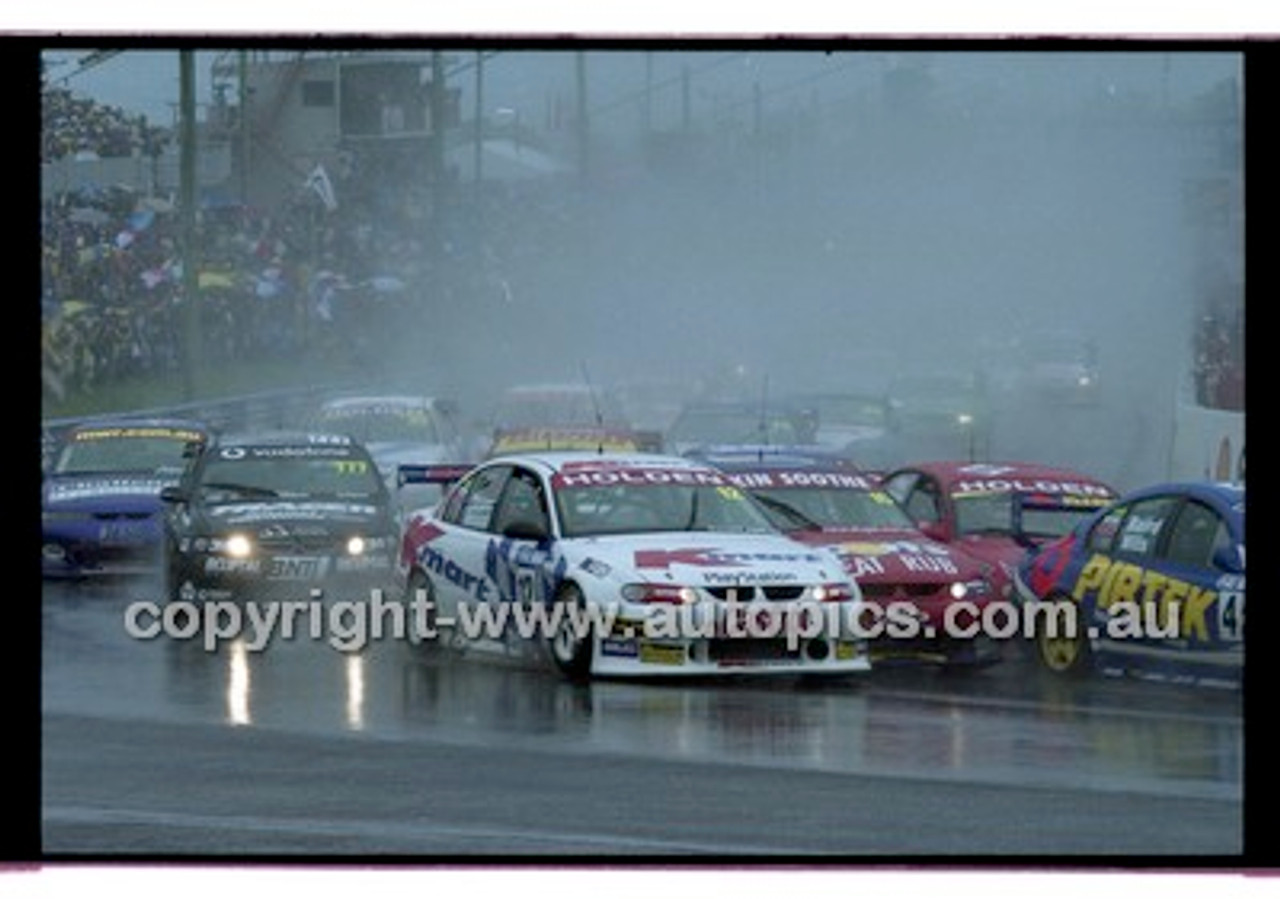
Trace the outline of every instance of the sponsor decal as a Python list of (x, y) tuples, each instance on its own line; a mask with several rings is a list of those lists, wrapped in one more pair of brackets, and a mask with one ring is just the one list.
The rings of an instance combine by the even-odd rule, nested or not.
[(606, 656), (630, 658), (638, 658), (640, 650), (638, 643), (635, 639), (610, 639), (601, 640), (600, 649), (602, 656)]
[(863, 475), (844, 472), (797, 471), (781, 470), (782, 471), (732, 473), (727, 476), (737, 486), (744, 489), (779, 488), (821, 487), (862, 490), (873, 490), (876, 486), (872, 480)]
[(527, 541), (517, 541), (509, 538), (491, 540), (486, 548), (485, 561), (486, 576), (495, 583), (499, 600), (530, 605), (537, 602), (550, 603), (556, 595), (562, 582), (567, 565), (566, 559)]
[(640, 440), (633, 432), (613, 430), (595, 430), (588, 428), (535, 428), (499, 430), (492, 446), (492, 452), (520, 452), (536, 450), (562, 449), (566, 450), (577, 449), (594, 450), (600, 448), (610, 451), (632, 451), (640, 449)]
[(1121, 602), (1143, 607), (1155, 606), (1155, 618), (1163, 629), (1174, 631), (1181, 638), (1200, 641), (1240, 639), (1243, 631), (1244, 588), (1219, 591), (1122, 561), (1114, 561), (1101, 554), (1095, 554), (1083, 565), (1072, 589), (1072, 597), (1078, 601), (1090, 594), (1094, 594), (1098, 609), (1105, 610)]
[(671, 550), (637, 550), (634, 554), (634, 567), (642, 569), (652, 568), (661, 569), (677, 564), (698, 567), (716, 567), (729, 568), (746, 566), (756, 562), (824, 562), (828, 557), (813, 553), (749, 552), (745, 553), (703, 548), (682, 548)]
[(284, 519), (298, 519), (321, 520), (336, 516), (348, 516), (369, 517), (377, 515), (377, 506), (357, 503), (300, 503), (286, 502), (253, 503), (237, 504), (212, 508), (208, 511), (211, 517), (224, 518), (227, 522), (236, 524)]
[(242, 559), (215, 557), (206, 558), (204, 569), (206, 573), (241, 573), (256, 574), (261, 571), (262, 561), (258, 559)]
[(638, 657), (640, 662), (649, 664), (672, 665), (683, 665), (687, 658), (685, 649), (681, 646), (675, 646), (639, 641), (638, 650)]
[(50, 502), (123, 495), (158, 494), (161, 489), (174, 481), (165, 479), (112, 478), (108, 479), (80, 479), (69, 482), (56, 482), (50, 486), (48, 497)]
[(401, 553), (401, 564), (409, 565), (416, 559), (419, 548), (425, 546), (444, 534), (442, 529), (420, 517), (416, 516), (410, 520), (406, 527), (402, 542)]
[(570, 487), (674, 485), (695, 486), (733, 486), (726, 476), (717, 472), (695, 469), (629, 468), (607, 468), (573, 469), (566, 466), (552, 477), (552, 486), (557, 489)]
[(265, 577), (275, 580), (306, 580), (323, 578), (327, 573), (330, 560), (326, 557), (292, 557), (283, 556), (270, 559)]
[(1089, 498), (1111, 499), (1114, 495), (1113, 491), (1103, 485), (1084, 482), (1061, 481), (1048, 479), (990, 478), (980, 477), (958, 481), (952, 491), (953, 496), (980, 494), (1016, 492), (1020, 493), (1066, 495)]
[(424, 543), (417, 548), (417, 560), (425, 570), (437, 575), (475, 598), (478, 602), (489, 602), (493, 594), (490, 584), (484, 577), (468, 571), (428, 543)]
[(80, 430), (73, 435), (74, 442), (83, 442), (107, 439), (132, 438), (165, 438), (185, 442), (197, 442), (205, 440), (205, 435), (198, 431), (188, 429), (165, 427), (111, 427)]

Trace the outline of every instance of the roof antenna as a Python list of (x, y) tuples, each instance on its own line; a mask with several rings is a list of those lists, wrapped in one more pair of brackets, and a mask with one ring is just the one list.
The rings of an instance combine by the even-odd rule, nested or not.
[(759, 429), (761, 440), (757, 450), (758, 462), (763, 463), (764, 459), (765, 448), (769, 446), (769, 433), (767, 417), (768, 403), (768, 375), (766, 371), (762, 378), (761, 412), (760, 416)]
[(598, 442), (597, 447), (597, 455), (604, 455), (604, 426), (602, 412), (596, 396), (596, 392), (591, 382), (585, 360), (581, 360), (580, 364), (583, 380), (588, 390), (597, 429)]

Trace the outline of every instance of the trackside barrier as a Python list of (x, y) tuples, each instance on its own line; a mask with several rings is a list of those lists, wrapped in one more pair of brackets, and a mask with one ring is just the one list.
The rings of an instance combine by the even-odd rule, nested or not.
[(1196, 404), (1190, 380), (1186, 379), (1179, 390), (1175, 404), (1168, 473), (1170, 480), (1193, 480), (1244, 481), (1245, 453), (1244, 412), (1207, 408)]
[(42, 468), (48, 464), (63, 432), (76, 425), (106, 419), (161, 417), (174, 417), (199, 421), (221, 431), (295, 428), (304, 426), (322, 399), (348, 387), (306, 387), (281, 389), (216, 400), (204, 400), (183, 404), (79, 417), (44, 419), (41, 424), (41, 450)]

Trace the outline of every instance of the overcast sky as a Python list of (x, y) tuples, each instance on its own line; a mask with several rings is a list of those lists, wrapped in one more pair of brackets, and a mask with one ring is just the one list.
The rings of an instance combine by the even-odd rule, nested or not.
[[(926, 64), (954, 100), (992, 100), (1065, 103), (1102, 93), (1120, 93), (1176, 103), (1197, 96), (1224, 79), (1241, 75), (1241, 55), (1233, 52), (1204, 52), (1191, 48), (1170, 53), (1147, 51), (1136, 42), (1131, 49), (1113, 44), (1093, 52), (1029, 53), (975, 53), (959, 49), (931, 52), (914, 60)], [(906, 58), (902, 53), (838, 53), (754, 51), (739, 44), (720, 52), (713, 49), (692, 54), (673, 49), (653, 54), (652, 75), (658, 109), (675, 107), (679, 102), (681, 72), (687, 65), (692, 73), (695, 104), (719, 107), (748, 106), (754, 85), (759, 84), (771, 101), (822, 102), (837, 100)], [(78, 62), (88, 51), (52, 50), (45, 54), (50, 80), (78, 93), (167, 125), (172, 122), (179, 96), (178, 54), (169, 50), (127, 51), (76, 74)], [(509, 51), (489, 61), (484, 70), (485, 113), (500, 107), (513, 108), (535, 126), (544, 117), (547, 105), (557, 97), (572, 102), (576, 88), (573, 54), (562, 51)], [(643, 53), (598, 50), (587, 55), (593, 125), (605, 130), (636, 114), (646, 78)], [(210, 68), (219, 53), (198, 52), (196, 62), (196, 103), (207, 104), (212, 96)], [(470, 115), (474, 74), (465, 70), (450, 82), (463, 90), (463, 107)], [(451, 54), (454, 64), (461, 69), (475, 56), (470, 50)]]

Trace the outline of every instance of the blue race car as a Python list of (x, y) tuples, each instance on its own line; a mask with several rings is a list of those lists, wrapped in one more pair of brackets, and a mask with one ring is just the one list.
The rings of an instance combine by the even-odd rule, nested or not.
[(1045, 611), (1055, 613), (1038, 619), (1034, 642), (1039, 661), (1048, 669), (1066, 675), (1094, 670), (1154, 679), (1238, 687), (1242, 684), (1244, 649), (1245, 559), (1245, 490), (1242, 483), (1165, 483), (1130, 492), (1087, 518), (1065, 536), (1028, 553), (1017, 570), (1016, 587), (1022, 603), (1053, 602)]
[(163, 516), (160, 489), (178, 481), (190, 457), (211, 438), (209, 428), (199, 423), (177, 418), (103, 419), (74, 426), (63, 434), (42, 483), (42, 572), (47, 578), (76, 578), (97, 575), (131, 575), (157, 572), (160, 558)]

